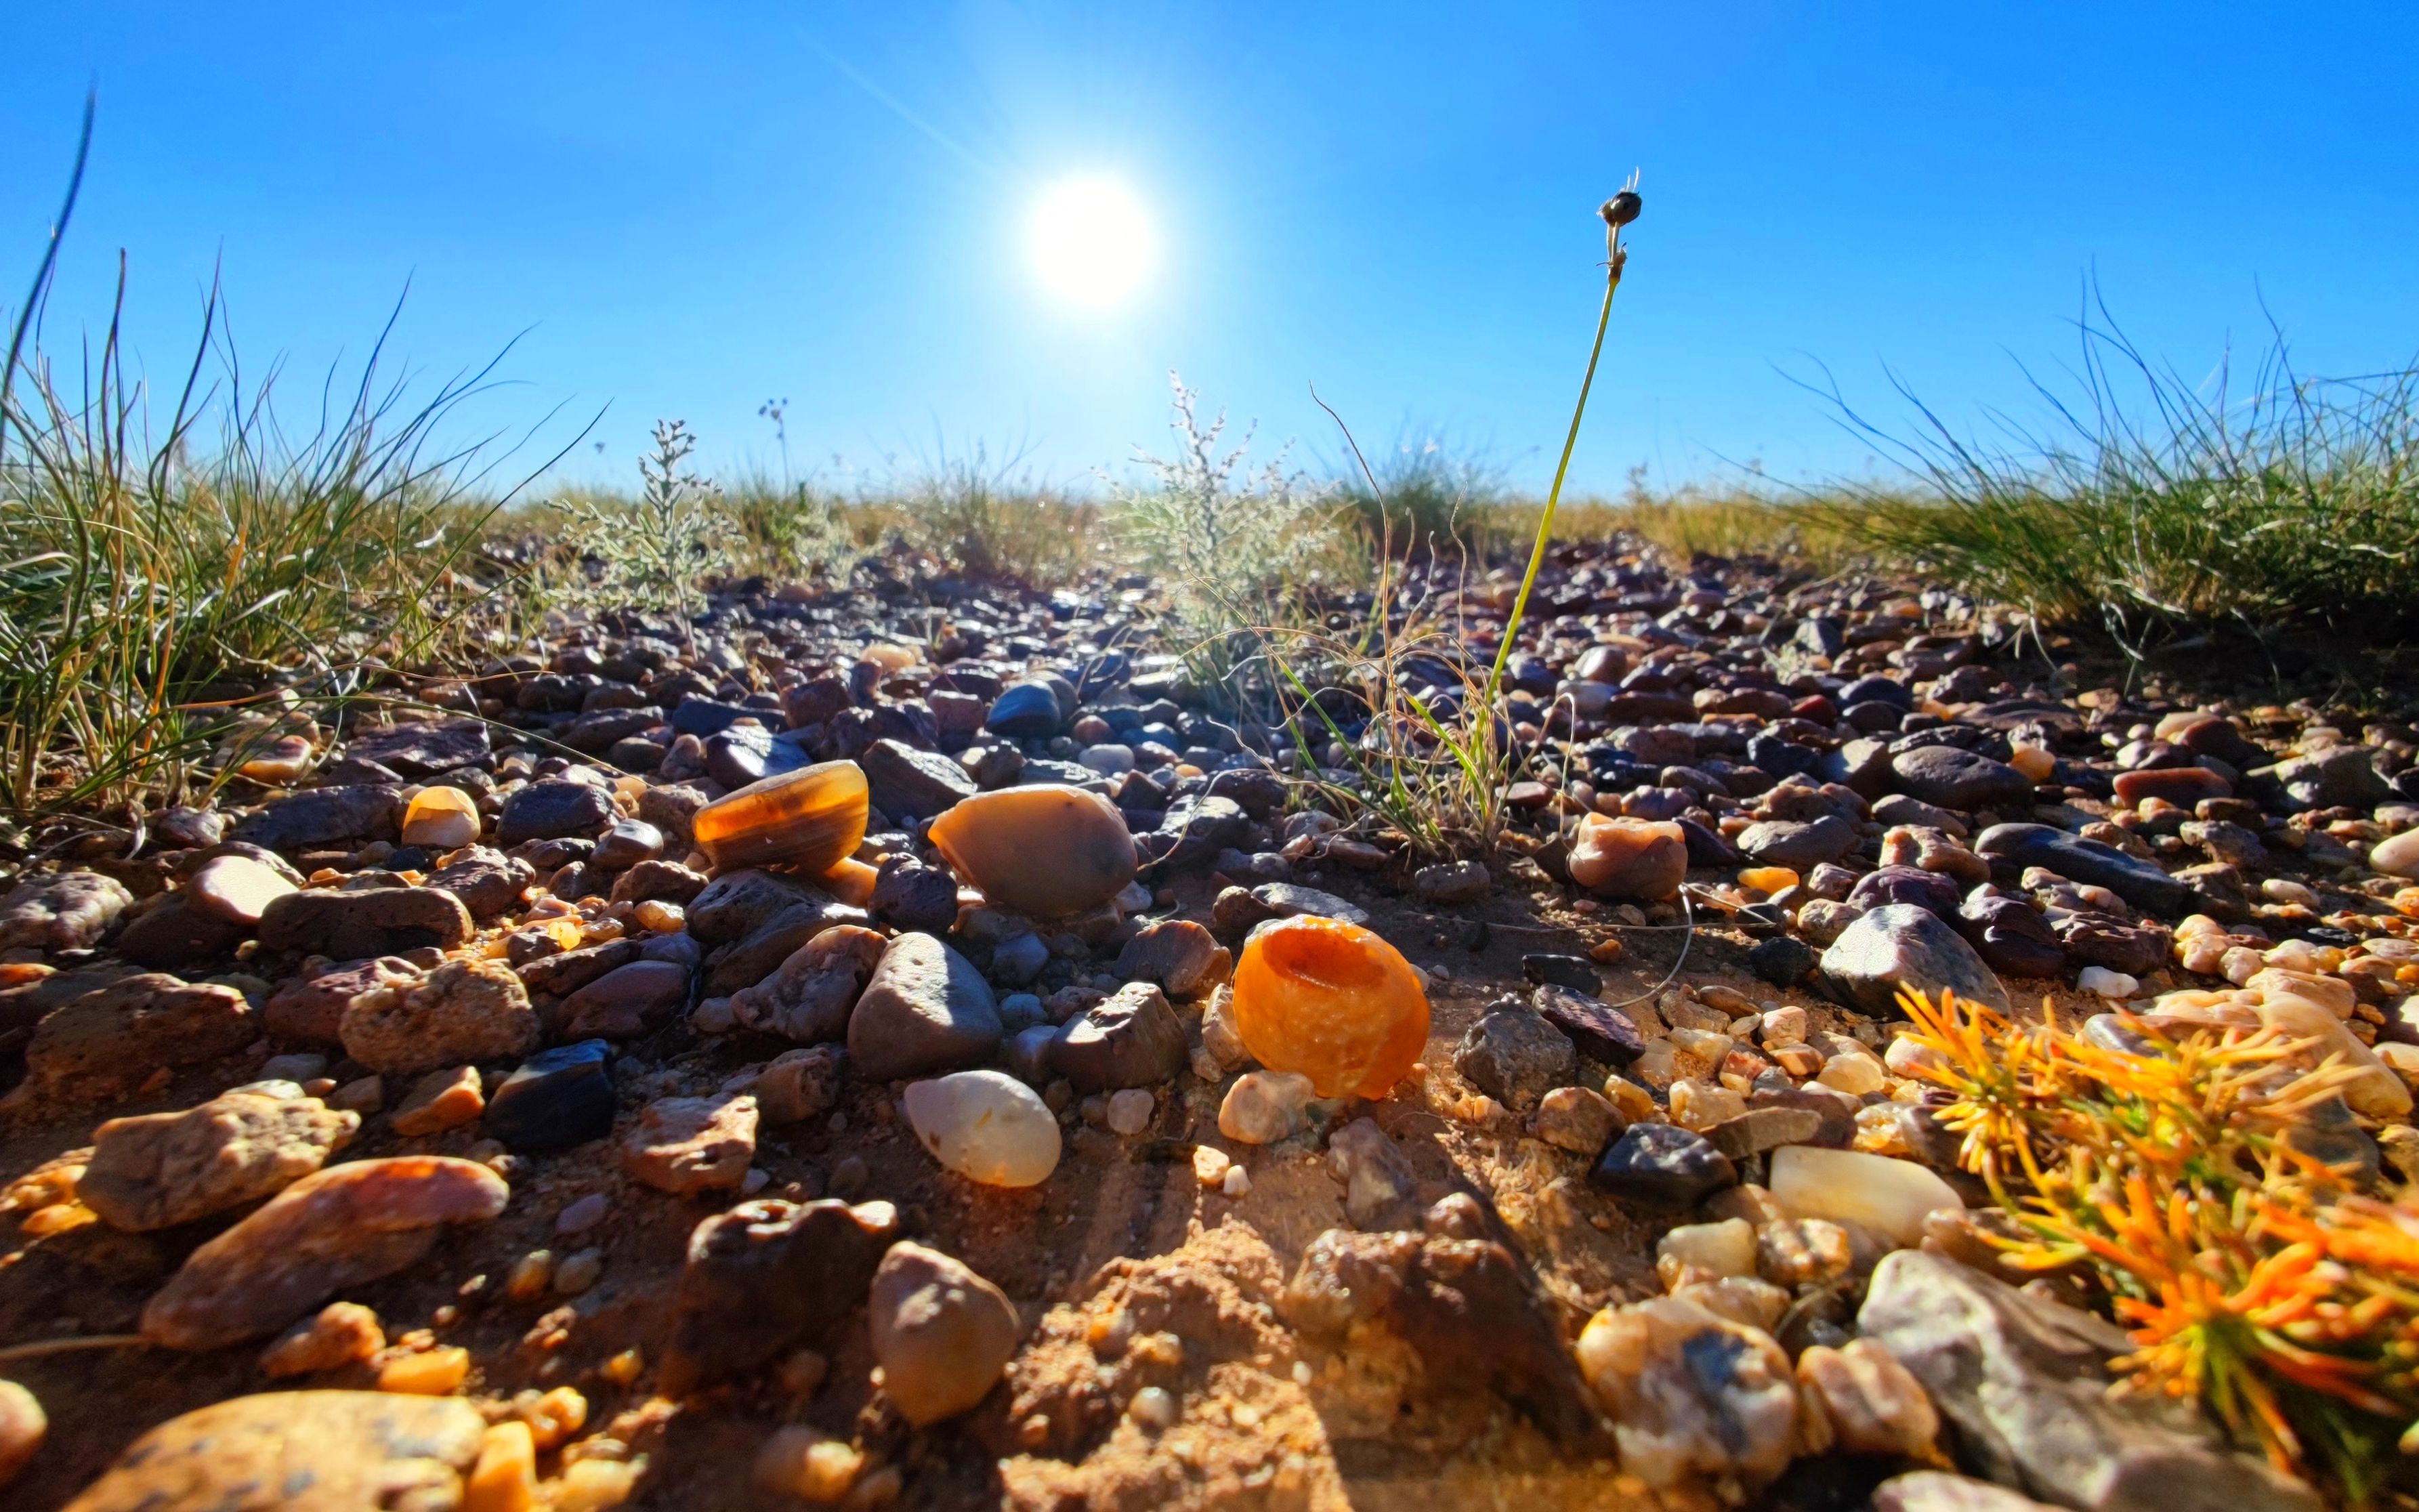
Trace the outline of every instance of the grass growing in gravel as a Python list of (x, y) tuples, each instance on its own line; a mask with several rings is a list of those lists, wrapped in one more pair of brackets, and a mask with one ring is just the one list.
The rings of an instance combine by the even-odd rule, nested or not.
[(1832, 528), (1859, 539), (1881, 559), (2026, 609), (2042, 623), (2098, 623), (2129, 649), (2186, 624), (2230, 620), (2256, 627), (2294, 620), (2368, 631), (2407, 631), (2415, 621), (2411, 589), (2419, 557), (2419, 367), (2354, 378), (2317, 379), (2296, 373), (2280, 340), (2243, 378), (2226, 365), (2197, 384), (2146, 358), (2103, 313), (2084, 326), (2074, 394), (2039, 386), (2054, 418), (2050, 427), (1995, 443), (1964, 438), (1918, 402), (1921, 429), (1896, 439), (1848, 411), (1850, 421), (1895, 448), (1925, 486), (1918, 497), (1854, 493), (1821, 509)]

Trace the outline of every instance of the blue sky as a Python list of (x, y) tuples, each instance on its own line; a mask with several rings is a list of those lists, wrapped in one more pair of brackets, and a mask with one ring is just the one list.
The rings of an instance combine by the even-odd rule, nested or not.
[[(1167, 371), (1314, 460), (1338, 455), (1311, 383), (1374, 445), (1439, 433), (1541, 485), (1564, 424), (1599, 292), (1595, 205), (1635, 166), (1647, 204), (1574, 481), (1609, 491), (1637, 464), (1671, 484), (1751, 464), (1803, 481), (1865, 469), (1869, 452), (1788, 377), (1833, 371), (1851, 397), (1899, 419), (1884, 364), (1954, 419), (2026, 403), (2017, 366), (2064, 362), (2087, 274), (2146, 347), (2197, 376), (2224, 348), (2264, 341), (2263, 300), (2310, 371), (2369, 372), (2419, 347), (2419, 137), (2408, 126), (2419, 11), (2391, 5), (1472, 5), (558, 4), (130, 5), (23, 5), (0, 53), (0, 264), (12, 304), (52, 217), (87, 82), (100, 90), (94, 161), (49, 318), (54, 346), (104, 317), (118, 248), (129, 255), (132, 345), (158, 375), (177, 367), (216, 261), (249, 363), (281, 353), (304, 376), (364, 347), (408, 280), (396, 348), (431, 374), (476, 364), (527, 329), (481, 415), (501, 426), (610, 406), (572, 475), (625, 477), (655, 416), (685, 416), (715, 470), (779, 466), (762, 402), (786, 396), (792, 465), (839, 482), (983, 445), (1063, 483), (1165, 441)], [(1071, 311), (1041, 291), (1021, 250), (1024, 213), (1044, 185), (1074, 172), (1117, 176), (1149, 210), (1163, 254), (1137, 298), (1110, 315)]]

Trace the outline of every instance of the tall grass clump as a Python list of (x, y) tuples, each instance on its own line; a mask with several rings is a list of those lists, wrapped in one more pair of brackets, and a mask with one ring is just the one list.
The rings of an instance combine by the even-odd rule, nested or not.
[(1302, 594), (1322, 571), (1348, 567), (1353, 558), (1340, 527), (1341, 510), (1333, 489), (1289, 464), (1289, 446), (1257, 468), (1247, 465), (1251, 437), (1227, 445), (1225, 413), (1203, 423), (1196, 393), (1171, 374), (1173, 455), (1142, 455), (1147, 485), (1115, 484), (1108, 520), (1117, 541), (1134, 561), (1164, 578), (1187, 664), (1194, 680), (1231, 707), (1269, 714), (1275, 687), (1263, 661), (1272, 627), (1300, 624), (1307, 612)]
[(1839, 528), (1856, 532), (1883, 557), (2055, 623), (2096, 622), (2130, 648), (2186, 625), (2229, 619), (2257, 626), (2289, 621), (2407, 632), (2417, 621), (2411, 588), (2419, 561), (2419, 367), (2352, 378), (2314, 378), (2296, 372), (2280, 337), (2242, 380), (2228, 362), (2199, 384), (2144, 356), (2100, 306), (2083, 324), (2074, 393), (2035, 383), (2053, 418), (2043, 430), (2010, 424), (2004, 444), (1963, 438), (1909, 393), (1921, 418), (1916, 435), (1894, 439), (1841, 406), (1850, 424), (1893, 446), (1923, 486), (1916, 499), (1860, 491), (1830, 509)]
[(910, 544), (930, 551), (969, 576), (1012, 579), (1038, 588), (1059, 586), (1077, 579), (1092, 563), (1102, 512), (1093, 501), (1061, 492), (1036, 481), (1023, 470), (1021, 455), (994, 463), (980, 442), (953, 455), (946, 448), (919, 471), (895, 483), (884, 500), (860, 500), (860, 507), (885, 522)]
[(382, 671), (442, 651), (495, 586), (471, 570), (474, 545), (496, 503), (477, 445), (452, 450), (440, 435), (463, 405), (485, 389), (488, 369), (448, 382), (423, 400), (380, 375), (391, 321), (349, 386), (331, 378), (307, 431), (288, 427), (276, 402), (277, 371), (249, 380), (227, 340), (215, 290), (173, 405), (156, 417), (147, 387), (127, 372), (120, 322), (125, 279), (100, 346), (67, 369), (45, 348), (38, 331), (85, 164), (81, 148), (68, 196), (23, 304), (15, 314), (0, 379), (0, 810), (21, 821), (69, 812), (130, 814), (143, 803), (220, 779), (219, 748), (278, 717), (288, 722), (334, 709)]
[(1502, 466), (1483, 453), (1457, 447), (1424, 427), (1407, 427), (1393, 446), (1342, 474), (1335, 488), (1356, 517), (1369, 542), (1395, 551), (1433, 552), (1483, 544), (1507, 494)]

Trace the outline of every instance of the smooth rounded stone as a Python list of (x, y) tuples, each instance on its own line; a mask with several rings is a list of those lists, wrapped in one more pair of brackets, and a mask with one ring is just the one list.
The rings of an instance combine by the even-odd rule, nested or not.
[(1912, 904), (1890, 904), (1863, 914), (1847, 926), (1825, 952), (1820, 964), (1826, 985), (1841, 1001), (1870, 1013), (1890, 1012), (1901, 986), (1935, 995), (1945, 990), (2002, 1012), (2010, 1011), (2011, 1002), (1999, 979), (1954, 929), (1927, 909)]
[(1805, 872), (1823, 862), (1837, 861), (1856, 848), (1859, 838), (1855, 823), (1835, 813), (1810, 821), (1765, 820), (1749, 825), (1735, 840), (1738, 851), (1760, 865)]
[(2208, 798), (2224, 798), (2233, 796), (2233, 784), (2221, 775), (2203, 766), (2194, 765), (2134, 770), (2118, 773), (2113, 779), (2114, 793), (2121, 804), (2136, 805), (2154, 797), (2188, 809)]
[(1918, 1248), (1887, 1255), (1875, 1269), (1857, 1318), (1857, 1333), (1885, 1350), (1919, 1381), (1952, 1433), (1961, 1464), (1988, 1478), (2088, 1512), (2224, 1512), (2227, 1509), (2321, 1512), (2322, 1498), (2306, 1484), (2273, 1470), (2256, 1456), (2230, 1452), (2197, 1405), (2154, 1396), (2111, 1392), (2107, 1362), (2137, 1347), (2123, 1331), (2102, 1318), (2015, 1288), (1980, 1271)]
[(1102, 743), (1089, 746), (1078, 752), (1077, 759), (1080, 764), (1104, 776), (1118, 776), (1135, 769), (1135, 754), (1132, 747), (1113, 743)]
[(1937, 1174), (1918, 1164), (1887, 1156), (1807, 1145), (1791, 1145), (1774, 1151), (1770, 1157), (1768, 1187), (1776, 1200), (1795, 1218), (1817, 1218), (1862, 1227), (1907, 1247), (1922, 1241), (1924, 1218), (1939, 1209), (1964, 1210), (1963, 1200)]
[(1061, 1134), (1055, 1118), (1030, 1087), (1001, 1072), (978, 1069), (909, 1084), (903, 1097), (909, 1122), (927, 1149), (946, 1168), (978, 1184), (1011, 1188), (1035, 1186), (1049, 1177), (1061, 1156)]
[(1050, 1052), (1057, 1038), (1057, 1027), (1045, 1022), (1017, 1029), (1009, 1035), (1001, 1058), (1009, 1074), (1029, 1085), (1042, 1087), (1055, 1077), (1049, 1064)]
[(1345, 1184), (1345, 1213), (1354, 1227), (1369, 1232), (1416, 1228), (1421, 1215), (1414, 1198), (1418, 1179), (1409, 1160), (1373, 1119), (1356, 1119), (1335, 1130), (1329, 1138), (1328, 1162), (1331, 1174)]
[(475, 842), (482, 833), (483, 821), (475, 801), (470, 794), (451, 786), (431, 786), (414, 795), (407, 808), (399, 834), (402, 844), (446, 852)]
[(1686, 832), (1676, 824), (1589, 814), (1582, 817), (1566, 865), (1573, 883), (1605, 896), (1642, 902), (1658, 901), (1674, 895), (1687, 875), (1688, 856)]
[(239, 1396), (176, 1417), (142, 1435), (120, 1455), (115, 1465), (67, 1504), (66, 1512), (227, 1512), (275, 1507), (280, 1512), (355, 1512), (371, 1507), (402, 1512), (449, 1512), (461, 1504), (463, 1483), (477, 1459), (487, 1424), (475, 1406), (466, 1398), (356, 1391), (305, 1391)]
[(1052, 1026), (1041, 996), (1030, 992), (1019, 992), (1002, 995), (997, 1002), (1005, 1032), (1012, 1034), (1036, 1026)]
[(1232, 956), (1203, 925), (1189, 919), (1161, 919), (1142, 926), (1123, 947), (1114, 968), (1117, 975), (1129, 980), (1157, 983), (1173, 998), (1190, 998), (1208, 991), (1231, 972)]
[(856, 758), (869, 785), (871, 805), (897, 819), (921, 818), (939, 814), (978, 792), (978, 782), (955, 758), (888, 738), (875, 740)]
[(692, 1230), (672, 1300), (673, 1322), (656, 1390), (670, 1398), (770, 1363), (800, 1348), (820, 1346), (830, 1329), (861, 1301), (899, 1223), (896, 1210), (886, 1201), (859, 1204), (823, 1200), (803, 1204), (759, 1198), (707, 1218)]
[(1656, 1269), (1673, 1290), (1681, 1284), (1674, 1273), (1696, 1273), (1699, 1278), (1711, 1279), (1755, 1274), (1757, 1252), (1754, 1226), (1744, 1219), (1733, 1217), (1714, 1222), (1677, 1226), (1668, 1230), (1656, 1242)]
[(1057, 918), (1089, 911), (1114, 899), (1136, 875), (1137, 862), (1132, 835), (1121, 812), (1099, 794), (1072, 786), (1037, 782), (972, 795), (958, 802), (931, 824), (928, 837), (961, 879), (978, 888), (994, 906), (1038, 918)]
[(846, 1037), (851, 1061), (857, 1073), (871, 1081), (885, 1082), (950, 1071), (989, 1059), (1004, 1035), (992, 989), (971, 964), (932, 935), (908, 933), (889, 942), (849, 1018)]
[(471, 845), (455, 853), (444, 864), (427, 876), (428, 887), (449, 892), (458, 899), (477, 921), (489, 921), (521, 908), (535, 873), (530, 863), (489, 847)]
[(257, 929), (263, 950), (325, 956), (338, 961), (403, 954), (427, 946), (449, 950), (469, 940), (473, 921), (463, 903), (449, 891), (419, 887), (385, 887), (348, 890), (317, 889), (286, 893), (267, 903)]
[(1542, 1096), (1533, 1120), (1536, 1136), (1549, 1145), (1593, 1159), (1601, 1154), (1608, 1144), (1626, 1128), (1626, 1121), (1611, 1102), (1589, 1088), (1559, 1086)]
[(142, 1311), (141, 1332), (153, 1344), (190, 1351), (213, 1349), (278, 1332), (343, 1289), (403, 1270), (424, 1257), (444, 1227), (485, 1222), (502, 1212), (510, 1193), (504, 1180), (485, 1165), (444, 1156), (405, 1156), (348, 1163), (304, 1177), (229, 1229), (199, 1247)]
[(688, 1003), (692, 976), (689, 967), (675, 961), (639, 959), (610, 970), (564, 998), (557, 1008), (558, 1033), (565, 1038), (623, 1040), (637, 1039), (671, 1021)]
[(838, 1105), (846, 1062), (845, 1052), (836, 1045), (824, 1044), (783, 1052), (764, 1068), (752, 1087), (763, 1122), (778, 1126), (798, 1123), (821, 1116)]
[(247, 929), (256, 926), (270, 902), (299, 889), (274, 869), (248, 856), (228, 854), (207, 861), (187, 880), (181, 894), (191, 905), (209, 916)]
[(1962, 905), (1952, 921), (1993, 971), (2021, 977), (2055, 977), (2062, 972), (2068, 952), (2051, 924), (2025, 900), (1994, 894), (1994, 889), (1979, 888)]
[(2072, 882), (2104, 887), (2134, 906), (2162, 918), (2182, 918), (2204, 905), (2194, 889), (2165, 873), (2156, 864), (2130, 856), (2113, 847), (2043, 825), (2012, 823), (1991, 825), (1977, 836), (1973, 847), (1978, 854), (2021, 868), (2041, 867)]
[(59, 874), (18, 883), (0, 902), (0, 950), (79, 950), (100, 937), (134, 900), (123, 884), (96, 871), (65, 871)]
[(601, 1039), (552, 1047), (529, 1057), (494, 1090), (483, 1119), (482, 1133), (517, 1153), (540, 1153), (569, 1148), (603, 1137), (611, 1132), (618, 1099), (609, 1072), (609, 1045)]
[(1227, 1138), (1245, 1144), (1267, 1145), (1302, 1132), (1307, 1126), (1307, 1106), (1317, 1094), (1309, 1077), (1287, 1072), (1257, 1071), (1242, 1073), (1229, 1088), (1221, 1103), (1218, 1118), (1219, 1132)]
[(2383, 874), (2407, 879), (2419, 879), (2419, 829), (2411, 829), (2379, 841), (2368, 853), (2367, 864), (2372, 870)]
[(1914, 693), (1903, 682), (1876, 672), (1860, 678), (1846, 685), (1835, 697), (1835, 702), (1842, 708), (1868, 702), (1883, 702), (1903, 712), (1912, 712), (1915, 707)]
[(507, 848), (527, 841), (565, 837), (595, 838), (614, 821), (618, 814), (609, 791), (590, 783), (549, 778), (531, 784), (508, 795), (497, 819), (497, 844)]
[(1046, 683), (1019, 682), (1003, 690), (992, 703), (982, 727), (991, 733), (1013, 740), (1043, 739), (1058, 732), (1062, 721), (1060, 702), (1053, 689)]
[(1521, 956), (1520, 968), (1524, 979), (1533, 985), (1552, 985), (1564, 988), (1584, 998), (1593, 998), (1602, 988), (1603, 979), (1596, 964), (1587, 956), (1547, 952), (1534, 952)]
[(1951, 746), (1934, 745), (1897, 752), (1889, 758), (1889, 772), (1897, 790), (1924, 802), (1953, 810), (1968, 811), (2030, 803), (2034, 785), (2031, 779), (2006, 763)]
[(2376, 768), (2377, 748), (2349, 745), (2289, 759), (2273, 766), (2268, 779), (2281, 789), (2296, 810), (2347, 807), (2366, 810), (2396, 797), (2396, 789)]
[(1568, 1084), (1577, 1073), (1577, 1054), (1570, 1039), (1544, 1017), (1513, 998), (1498, 1002), (1467, 1030), (1454, 1051), (1455, 1069), (1483, 1091), (1518, 1111), (1532, 1108), (1549, 1089)]
[(778, 863), (819, 873), (855, 852), (864, 836), (868, 820), (869, 792), (865, 772), (853, 762), (835, 760), (754, 781), (698, 809), (689, 822), (694, 845), (707, 855), (717, 873)]
[(295, 793), (269, 804), (239, 820), (229, 838), (274, 851), (292, 851), (341, 841), (392, 840), (396, 837), (396, 812), (401, 796), (399, 788), (382, 784), (354, 784), (321, 787)]
[(114, 1227), (137, 1232), (169, 1227), (266, 1197), (321, 1168), (330, 1155), (349, 1143), (361, 1125), (358, 1114), (330, 1110), (316, 1098), (270, 1096), (239, 1088), (188, 1110), (110, 1119), (94, 1131), (94, 1149), (77, 1186), (78, 1199)]
[(1845, 901), (1852, 907), (1867, 910), (1895, 904), (1911, 904), (1924, 908), (1946, 920), (1956, 919), (1964, 897), (1954, 879), (1911, 866), (1886, 865), (1859, 878)]
[(667, 842), (661, 830), (653, 824), (636, 818), (624, 818), (616, 820), (598, 841), (590, 864), (606, 872), (620, 872), (642, 861), (656, 859), (663, 854)]
[(1023, 930), (999, 942), (993, 949), (991, 975), (1006, 985), (1023, 985), (1035, 981), (1051, 959), (1049, 945), (1037, 933), (1029, 930)]
[(1970, 832), (1963, 819), (1947, 810), (1904, 794), (1888, 794), (1872, 801), (1868, 814), (1873, 821), (1887, 826), (1919, 826), (1936, 829), (1960, 841), (1965, 840)]
[(75, 996), (42, 1017), (23, 1049), (27, 1078), (11, 1098), (21, 1103), (39, 1098), (78, 1101), (126, 1095), (162, 1067), (181, 1067), (215, 1059), (249, 1045), (259, 1032), (259, 1017), (240, 993), (224, 985), (185, 982), (165, 973), (145, 973), (119, 979)]
[(737, 1190), (742, 1184), (755, 1155), (759, 1110), (755, 1096), (742, 1094), (714, 1097), (668, 1097), (648, 1103), (622, 1139), (621, 1165), (630, 1179), (659, 1191), (684, 1196), (712, 1190)]
[(2098, 966), (2085, 966), (2077, 975), (2076, 987), (2079, 992), (2118, 1000), (2133, 997), (2140, 989), (2140, 983), (2134, 977)]
[(1574, 1349), (1580, 1372), (1611, 1416), (1623, 1470), (1653, 1488), (1670, 1489), (1701, 1477), (1759, 1488), (1785, 1469), (1794, 1452), (1799, 1410), (1798, 1393), (1788, 1357), (1764, 1331), (1723, 1318), (1686, 1298), (1665, 1297), (1601, 1310), (1589, 1320)]
[(481, 1077), (475, 1067), (466, 1065), (431, 1071), (417, 1082), (389, 1119), (394, 1133), (407, 1137), (423, 1137), (476, 1121), (486, 1106)]
[(1734, 1165), (1702, 1134), (1669, 1123), (1634, 1123), (1605, 1150), (1588, 1175), (1589, 1184), (1616, 1197), (1657, 1207), (1684, 1207), (1738, 1180)]
[(1335, 919), (1303, 916), (1265, 924), (1252, 933), (1235, 968), (1232, 1004), (1238, 1031), (1253, 1057), (1271, 1072), (1297, 1072), (1308, 1077), (1320, 1095), (1382, 1098), (1410, 1070), (1425, 1047), (1430, 1022), (1429, 1006), (1418, 975), (1399, 951), (1372, 931)]
[(1816, 1140), (1824, 1126), (1821, 1115), (1810, 1109), (1780, 1106), (1750, 1106), (1746, 1112), (1720, 1121), (1702, 1131), (1714, 1148), (1734, 1162), (1787, 1146)]
[(1048, 1068), (1071, 1083), (1080, 1094), (1153, 1086), (1171, 1079), (1184, 1069), (1190, 1050), (1183, 1026), (1159, 987), (1148, 982), (1129, 982), (1111, 996), (1073, 1016), (1058, 1030), (1048, 1056)]
[(1895, 1476), (1872, 1490), (1872, 1512), (2056, 1512), (2050, 1505), (1992, 1483), (1940, 1471), (1919, 1471)]
[(244, 940), (249, 929), (201, 909), (182, 892), (164, 894), (144, 905), (112, 941), (117, 954), (137, 965), (161, 970), (186, 970), (226, 955)]
[(1930, 1455), (1939, 1427), (1939, 1418), (1923, 1385), (1884, 1350), (1868, 1339), (1855, 1339), (1839, 1348), (1818, 1345), (1804, 1349), (1795, 1364), (1803, 1411), (1825, 1421), (1823, 1431), (1835, 1448), (1853, 1454), (1917, 1458)]
[(1492, 889), (1492, 877), (1484, 863), (1472, 860), (1441, 863), (1421, 868), (1412, 874), (1413, 894), (1428, 903), (1447, 905), (1472, 903), (1485, 898)]
[(948, 872), (924, 865), (902, 854), (886, 856), (878, 870), (868, 905), (873, 917), (893, 929), (943, 932), (954, 927), (960, 911), (957, 884)]
[(423, 779), (483, 762), (491, 753), (487, 726), (478, 719), (462, 719), (405, 723), (380, 730), (357, 731), (345, 742), (347, 757), (378, 764), (407, 778)]
[(27, 1388), (13, 1381), (0, 1380), (0, 1488), (5, 1488), (38, 1453), (47, 1434), (47, 1418), (39, 1401)]
[(1024, 1329), (1015, 1306), (1002, 1290), (951, 1256), (903, 1240), (890, 1247), (873, 1276), (868, 1304), (873, 1352), (883, 1373), (882, 1390), (907, 1421), (920, 1427), (973, 1409), (997, 1385), (1021, 1339)]
[(1592, 987), (1585, 994), (1549, 981), (1534, 988), (1530, 1000), (1539, 1016), (1565, 1035), (1584, 1054), (1617, 1067), (1629, 1065), (1643, 1052), (1646, 1042), (1642, 1033), (1626, 1012), (1595, 999)]
[(444, 1066), (516, 1058), (536, 1048), (545, 1032), (520, 978), (501, 961), (457, 959), (446, 962), (420, 981), (376, 987), (353, 998), (340, 1021), (339, 1035), (349, 1057), (378, 1072), (420, 1072)]
[[(865, 925), (870, 917), (862, 910), (816, 892), (780, 908), (734, 942), (715, 949), (705, 979), (708, 991), (730, 995), (758, 984), (773, 975), (790, 956), (829, 928), (845, 924)], [(694, 927), (686, 932), (696, 938)]]

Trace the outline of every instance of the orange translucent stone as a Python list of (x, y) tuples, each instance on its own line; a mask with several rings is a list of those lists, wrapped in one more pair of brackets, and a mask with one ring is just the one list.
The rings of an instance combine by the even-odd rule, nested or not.
[(1799, 874), (1791, 868), (1774, 866), (1770, 867), (1753, 867), (1743, 870), (1739, 874), (1738, 881), (1741, 886), (1769, 895), (1777, 893), (1799, 882)]
[(1571, 879), (1579, 886), (1610, 896), (1641, 901), (1661, 900), (1675, 894), (1686, 878), (1687, 856), (1685, 832), (1674, 823), (1591, 814), (1582, 817), (1567, 863)]
[(821, 764), (751, 783), (698, 810), (691, 825), (695, 842), (718, 871), (779, 863), (813, 872), (824, 872), (855, 851), (867, 830), (869, 799), (867, 779), (855, 763), (843, 760)]
[(971, 883), (995, 906), (1035, 918), (1056, 919), (1105, 904), (1133, 880), (1137, 868), (1131, 832), (1121, 811), (1098, 794), (1068, 785), (1034, 783), (984, 793), (961, 800), (931, 824), (928, 837), (962, 880)]
[(862, 907), (871, 903), (878, 876), (877, 868), (863, 861), (851, 857), (841, 859), (817, 878), (823, 887), (840, 903)]
[(480, 836), (483, 825), (474, 800), (464, 791), (448, 786), (424, 787), (410, 801), (400, 831), (404, 844), (449, 851), (474, 842)]
[(1248, 939), (1233, 975), (1233, 1008), (1238, 1030), (1247, 1050), (1269, 1070), (1307, 1075), (1319, 1096), (1381, 1097), (1409, 1072), (1425, 1046), (1431, 1013), (1418, 975), (1400, 952), (1370, 930), (1339, 920), (1303, 915), (1263, 926)]

